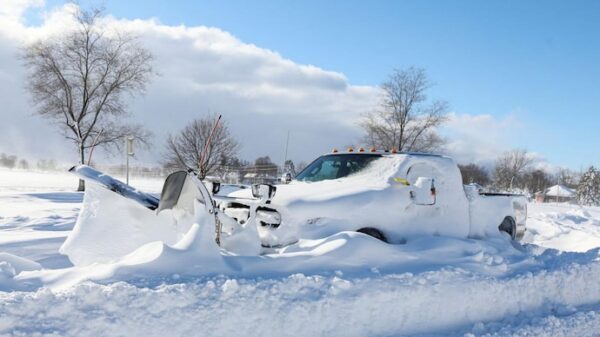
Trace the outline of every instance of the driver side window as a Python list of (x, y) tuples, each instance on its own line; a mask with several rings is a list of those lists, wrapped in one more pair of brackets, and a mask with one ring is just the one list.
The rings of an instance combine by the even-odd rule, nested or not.
[(323, 161), (321, 165), (319, 170), (314, 174), (311, 180), (316, 181), (324, 180), (329, 179), (335, 178), (340, 165), (339, 160), (330, 160), (326, 161)]

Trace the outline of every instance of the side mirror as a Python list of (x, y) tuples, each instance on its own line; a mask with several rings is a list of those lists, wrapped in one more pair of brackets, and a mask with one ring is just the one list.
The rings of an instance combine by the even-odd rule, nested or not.
[(268, 204), (275, 195), (276, 191), (276, 187), (272, 185), (268, 184), (256, 184), (252, 185), (252, 193), (253, 197), (265, 200)]
[(436, 190), (434, 180), (433, 178), (422, 177), (418, 177), (414, 185), (414, 189), (410, 193), (411, 197), (413, 201), (416, 205), (432, 205), (436, 203)]
[(210, 191), (211, 195), (213, 195), (217, 194), (220, 190), (221, 184), (220, 182), (213, 181), (209, 181), (205, 183), (206, 188)]
[(213, 182), (211, 191), (213, 195), (218, 194), (219, 190), (220, 192), (221, 183), (219, 182)]

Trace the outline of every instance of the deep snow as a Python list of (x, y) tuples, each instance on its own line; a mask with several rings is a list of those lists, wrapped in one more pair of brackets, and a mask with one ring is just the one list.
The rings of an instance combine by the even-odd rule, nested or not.
[[(0, 335), (107, 336), (227, 336), (243, 334), (260, 336), (315, 335), (339, 336), (438, 335), (505, 335), (593, 336), (600, 329), (600, 266), (597, 250), (588, 250), (600, 246), (600, 209), (559, 204), (529, 204), (528, 234), (522, 247), (500, 237), (489, 240), (424, 237), (403, 245), (389, 246), (357, 233), (340, 233), (320, 241), (305, 242), (305, 247), (290, 248), (289, 252), (298, 256), (254, 258), (239, 264), (237, 273), (201, 276), (203, 265), (178, 265), (176, 260), (166, 260), (160, 269), (126, 266), (113, 270), (96, 264), (83, 271), (71, 267), (71, 262), (57, 251), (74, 225), (83, 195), (71, 191), (77, 180), (70, 175), (0, 171)], [(149, 192), (159, 192), (162, 180), (133, 181)]]

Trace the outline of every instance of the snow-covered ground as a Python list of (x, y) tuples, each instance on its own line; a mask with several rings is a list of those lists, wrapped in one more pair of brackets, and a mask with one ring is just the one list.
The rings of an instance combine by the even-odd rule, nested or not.
[[(471, 336), (597, 336), (600, 328), (600, 264), (596, 247), (600, 247), (600, 209), (562, 204), (529, 204), (528, 232), (521, 246), (501, 237), (485, 240), (425, 237), (399, 245), (388, 245), (357, 233), (341, 233), (290, 252), (286, 258), (262, 257), (247, 260), (245, 269), (238, 265), (236, 273), (200, 275), (203, 265), (179, 265), (170, 261), (158, 271), (124, 266), (117, 272), (107, 272), (104, 265), (92, 265), (83, 270), (72, 267), (70, 260), (58, 252), (74, 225), (82, 202), (82, 193), (72, 192), (77, 180), (69, 174), (0, 170), (0, 336), (234, 336), (390, 336), (407, 335), (430, 336), (446, 335)], [(134, 180), (132, 185), (149, 192), (159, 192), (163, 181), (156, 179)], [(42, 273), (42, 278), (30, 277)]]
[(596, 247), (600, 247), (600, 208), (596, 207), (580, 207), (567, 204), (556, 203), (544, 204), (533, 203), (529, 205), (530, 215), (528, 219), (528, 233), (525, 241), (545, 247), (566, 251), (584, 252)]

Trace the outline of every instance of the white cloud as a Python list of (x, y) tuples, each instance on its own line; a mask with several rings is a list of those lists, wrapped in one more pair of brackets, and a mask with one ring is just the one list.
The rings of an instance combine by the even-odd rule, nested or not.
[[(202, 116), (209, 111), (222, 113), (242, 144), (241, 156), (247, 159), (269, 154), (278, 162), (282, 161), (287, 131), (291, 130), (289, 154), (292, 159), (305, 161), (332, 148), (356, 143), (362, 134), (356, 123), (362, 113), (372, 110), (377, 101), (379, 90), (374, 86), (353, 86), (343, 74), (322, 69), (315, 66), (298, 64), (273, 51), (243, 42), (232, 35), (217, 28), (198, 26), (171, 26), (160, 23), (157, 19), (145, 20), (116, 19), (109, 16), (103, 22), (108, 31), (126, 29), (139, 35), (143, 44), (155, 54), (155, 68), (160, 74), (149, 86), (146, 95), (131, 101), (130, 108), (136, 120), (143, 123), (156, 135), (154, 150), (141, 157), (146, 162), (160, 159), (166, 134), (176, 132), (192, 119)], [(24, 157), (56, 157), (64, 161), (76, 162), (76, 156), (70, 144), (63, 140), (52, 125), (35, 116), (24, 88), (25, 72), (17, 58), (19, 45), (34, 39), (47, 38), (73, 27), (72, 14), (77, 8), (70, 4), (45, 12), (41, 0), (3, 0), (0, 4), (0, 100), (3, 104), (0, 115), (3, 125), (0, 134), (0, 150)], [(449, 139), (448, 152), (460, 162), (476, 162), (489, 166), (501, 152), (517, 147), (513, 140), (517, 134), (524, 131), (514, 113), (500, 119), (488, 114), (478, 115), (453, 113), (447, 125), (439, 131)], [(28, 9), (32, 7), (41, 12), (42, 22), (36, 26), (28, 25), (24, 17)]]
[[(465, 113), (451, 113), (448, 123), (440, 130), (441, 134), (447, 137), (449, 141), (446, 147), (447, 154), (453, 157), (459, 164), (476, 163), (489, 168), (493, 167), (495, 160), (505, 152), (514, 149), (520, 149), (529, 150), (516, 143), (520, 134), (527, 131), (525, 126), (520, 122), (515, 113), (510, 113), (500, 118), (487, 114), (474, 115)], [(532, 168), (544, 170), (551, 173), (559, 172), (559, 166), (549, 163), (543, 155), (535, 152), (527, 152), (533, 161)]]
[(522, 126), (514, 115), (510, 114), (503, 118), (498, 118), (489, 114), (474, 115), (463, 113), (451, 113), (448, 123), (442, 128), (441, 133), (449, 139), (449, 143), (447, 146), (447, 152), (459, 162), (464, 163), (470, 163), (472, 162), (487, 165), (491, 163), (502, 153), (515, 147), (513, 139), (518, 132), (522, 132)]
[(0, 16), (5, 19), (17, 22), (22, 22), (23, 14), (30, 8), (35, 7), (39, 7), (43, 6), (45, 2), (42, 0), (3, 0), (0, 9)]
[[(290, 151), (292, 158), (304, 161), (335, 146), (352, 143), (361, 135), (355, 123), (363, 112), (370, 110), (376, 101), (378, 88), (351, 85), (343, 74), (324, 70), (315, 66), (298, 64), (272, 51), (243, 42), (228, 33), (216, 28), (205, 27), (167, 26), (155, 20), (131, 20), (108, 17), (102, 23), (109, 29), (124, 29), (132, 31), (140, 36), (143, 44), (155, 54), (155, 68), (160, 74), (150, 85), (145, 96), (137, 98), (131, 102), (130, 107), (135, 116), (156, 134), (155, 149), (146, 159), (159, 159), (166, 133), (175, 132), (192, 119), (211, 111), (222, 113), (242, 143), (242, 156), (249, 159), (270, 153), (275, 160), (282, 160), (287, 129), (292, 129)], [(10, 151), (19, 141), (24, 155), (37, 155), (46, 153), (47, 139), (52, 139), (53, 146), (60, 147), (55, 131), (36, 119), (38, 126), (35, 139), (29, 138), (25, 145), (18, 135), (27, 135), (31, 111), (23, 88), (24, 74), (16, 57), (18, 44), (37, 38), (47, 38), (72, 26), (70, 15), (74, 9), (73, 5), (67, 5), (41, 15), (44, 19), (40, 26), (28, 26), (22, 18), (28, 6), (40, 5), (39, 1), (20, 2), (0, 3), (0, 75), (10, 79), (9, 84), (1, 85), (0, 100), (12, 101), (13, 109), (0, 111), (0, 116), (9, 123), (14, 131), (10, 137), (0, 135), (0, 151)], [(71, 160), (69, 144), (64, 142), (65, 149), (54, 153), (64, 153), (61, 158)]]

